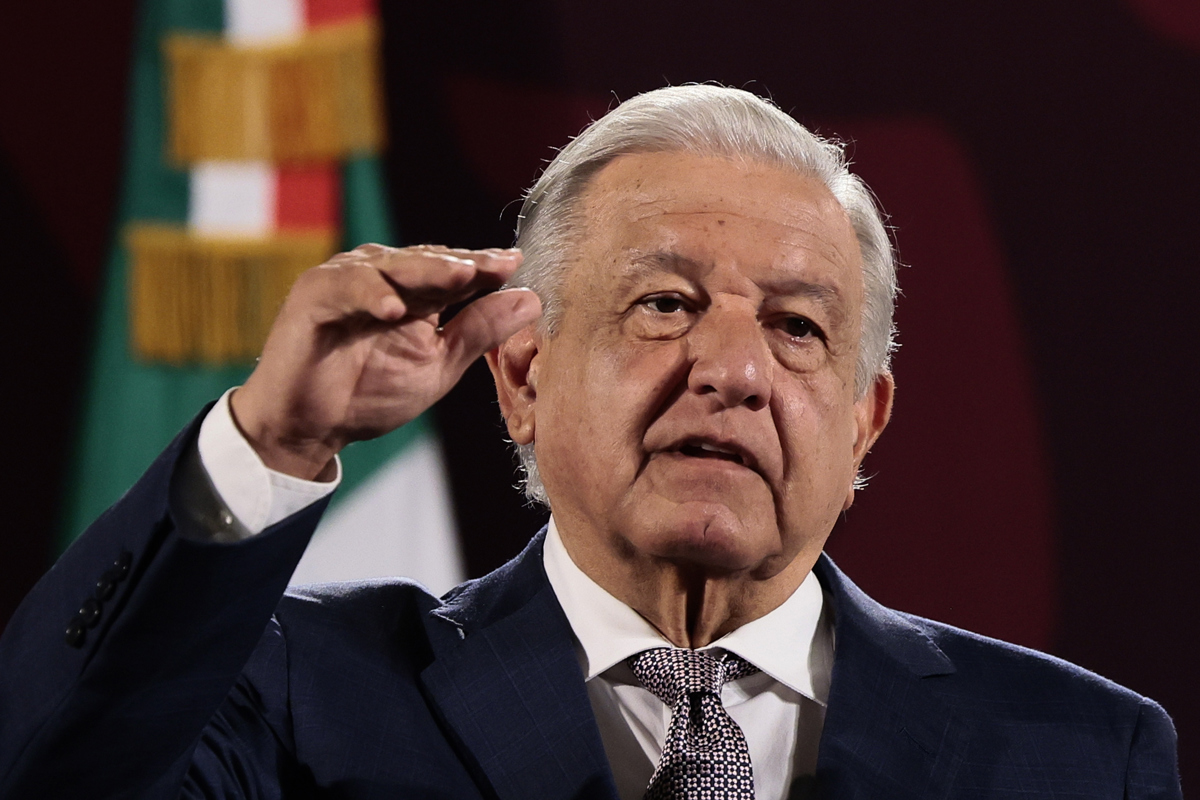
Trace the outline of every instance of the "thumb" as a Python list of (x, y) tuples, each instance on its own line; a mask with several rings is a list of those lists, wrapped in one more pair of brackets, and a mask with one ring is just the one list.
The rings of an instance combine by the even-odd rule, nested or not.
[(518, 331), (537, 320), (541, 313), (541, 304), (536, 294), (529, 289), (519, 288), (498, 291), (477, 299), (459, 312), (443, 329), (447, 350), (446, 368), (456, 376), (461, 374), (469, 365), (486, 352), (497, 347)]

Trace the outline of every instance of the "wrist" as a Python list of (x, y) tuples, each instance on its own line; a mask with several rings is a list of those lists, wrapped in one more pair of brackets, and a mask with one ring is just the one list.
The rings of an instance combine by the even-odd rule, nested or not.
[(230, 397), (230, 415), (239, 432), (251, 446), (262, 463), (269, 469), (304, 480), (327, 482), (334, 480), (337, 473), (335, 458), (340, 448), (328, 440), (317, 437), (303, 435), (276, 424), (254, 412), (254, 405), (245, 398), (242, 389), (237, 389)]

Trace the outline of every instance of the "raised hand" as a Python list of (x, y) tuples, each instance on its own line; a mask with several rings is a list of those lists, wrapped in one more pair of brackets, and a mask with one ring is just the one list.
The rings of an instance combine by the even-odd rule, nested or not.
[(272, 327), (257, 368), (231, 399), (235, 421), (268, 467), (309, 480), (329, 474), (334, 455), (350, 442), (380, 436), (415, 418), (450, 390), (471, 362), (538, 318), (541, 304), (530, 290), (500, 290), (475, 300), (460, 311), (444, 328), (439, 328), (439, 314), (449, 306), (503, 284), (522, 261), (519, 250), (459, 250), (436, 246), (397, 248), (368, 244), (338, 255), (303, 274), (294, 285)]

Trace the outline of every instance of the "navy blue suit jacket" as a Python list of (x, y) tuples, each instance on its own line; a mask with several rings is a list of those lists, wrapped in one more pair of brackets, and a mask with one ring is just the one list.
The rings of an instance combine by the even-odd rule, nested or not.
[[(323, 586), (281, 595), (323, 509), (321, 503), (242, 543), (216, 544), (183, 537), (168, 491), (178, 457), (196, 431), (193, 424), (125, 497), (97, 521), (32, 591), (0, 640), (0, 796), (9, 800), (136, 797), (337, 798), (616, 798), (613, 783), (574, 650), (573, 635), (542, 568), (542, 534), (504, 568), (437, 599), (417, 585), (399, 580)], [(815, 569), (836, 613), (836, 657), (815, 786), (797, 786), (797, 795), (838, 798), (1179, 798), (1173, 726), (1161, 708), (1143, 697), (1057, 659), (881, 607), (823, 558)], [(90, 597), (100, 609), (64, 639)]]

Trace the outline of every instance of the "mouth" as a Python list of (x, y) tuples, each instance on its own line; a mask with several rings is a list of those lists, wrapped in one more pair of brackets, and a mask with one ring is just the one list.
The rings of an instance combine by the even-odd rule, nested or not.
[(745, 449), (735, 443), (719, 442), (707, 439), (693, 438), (685, 441), (674, 449), (681, 454), (689, 457), (725, 461), (756, 470), (756, 462), (752, 455)]

